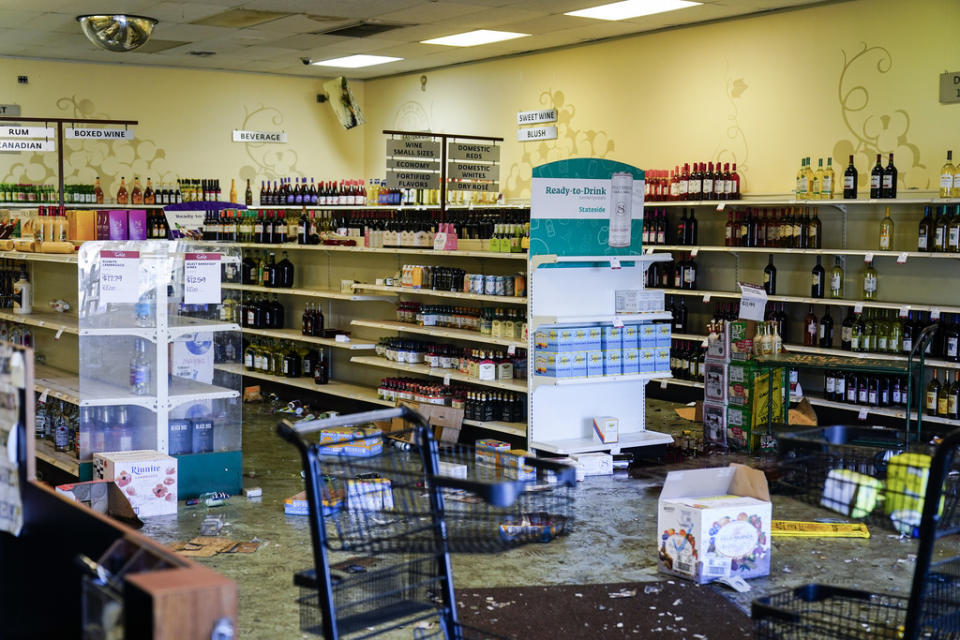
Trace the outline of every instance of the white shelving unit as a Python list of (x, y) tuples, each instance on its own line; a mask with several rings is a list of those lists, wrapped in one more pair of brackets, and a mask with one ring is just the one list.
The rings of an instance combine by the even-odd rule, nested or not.
[[(573, 454), (594, 451), (618, 452), (623, 449), (669, 444), (673, 439), (668, 435), (646, 430), (645, 415), (645, 386), (651, 379), (670, 378), (670, 372), (653, 372), (604, 377), (559, 379), (535, 375), (535, 357), (534, 334), (537, 329), (550, 326), (611, 325), (616, 319), (625, 322), (642, 322), (670, 318), (670, 314), (663, 312), (625, 316), (615, 316), (614, 294), (617, 289), (644, 290), (645, 272), (650, 263), (670, 260), (668, 253), (640, 256), (579, 256), (573, 257), (533, 256), (530, 267), (528, 373), (531, 389), (528, 402), (529, 439), (531, 448), (555, 454)], [(619, 417), (619, 442), (603, 444), (593, 432), (592, 417), (609, 415)]]

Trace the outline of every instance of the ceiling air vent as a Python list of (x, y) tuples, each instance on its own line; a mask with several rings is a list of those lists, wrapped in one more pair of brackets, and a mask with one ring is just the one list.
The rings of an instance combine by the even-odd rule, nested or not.
[(331, 30), (314, 32), (313, 35), (326, 35), (357, 38), (369, 37), (400, 28), (415, 26), (410, 24), (369, 22), (362, 22)]

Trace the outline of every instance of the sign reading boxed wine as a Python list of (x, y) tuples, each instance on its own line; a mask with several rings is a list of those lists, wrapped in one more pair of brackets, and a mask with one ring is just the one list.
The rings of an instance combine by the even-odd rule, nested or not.
[(532, 173), (531, 204), (530, 255), (551, 254), (562, 256), (608, 255), (639, 255), (642, 249), (641, 236), (643, 220), (644, 192), (644, 171), (629, 165), (609, 160), (593, 158), (578, 158), (559, 161), (535, 167)]
[(129, 129), (82, 128), (73, 127), (65, 129), (65, 138), (70, 139), (84, 139), (107, 140), (117, 139), (128, 140), (134, 139), (134, 131)]
[(450, 141), (448, 145), (447, 178), (455, 180), (448, 183), (448, 189), (468, 191), (497, 191), (499, 187), (499, 173), (500, 147), (496, 145)]
[(391, 188), (426, 189), (440, 189), (441, 145), (439, 141), (423, 138), (386, 139), (387, 170), (386, 174), (387, 186)]

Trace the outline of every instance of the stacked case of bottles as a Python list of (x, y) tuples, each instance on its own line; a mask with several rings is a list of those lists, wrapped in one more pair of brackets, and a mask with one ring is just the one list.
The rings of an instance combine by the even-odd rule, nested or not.
[(671, 323), (643, 323), (622, 326), (546, 327), (536, 331), (534, 338), (534, 370), (537, 375), (559, 378), (614, 376), (644, 373), (668, 373), (670, 368)]

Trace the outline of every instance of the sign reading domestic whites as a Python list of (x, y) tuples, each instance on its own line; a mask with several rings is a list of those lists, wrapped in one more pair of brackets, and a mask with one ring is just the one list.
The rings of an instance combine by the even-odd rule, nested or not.
[(221, 253), (186, 253), (184, 263), (184, 304), (221, 304)]
[(473, 142), (460, 142), (452, 141), (448, 143), (448, 159), (453, 160), (459, 160), (471, 162), (499, 162), (500, 158), (500, 147), (497, 145), (472, 143)]
[(83, 128), (67, 128), (65, 131), (65, 138), (70, 139), (84, 139), (107, 140), (117, 139), (118, 140), (130, 140), (134, 139), (134, 131), (130, 129)]
[(239, 130), (233, 130), (233, 141), (245, 143), (287, 143), (287, 133), (282, 131), (278, 132)]
[(419, 138), (405, 138), (401, 139), (390, 139), (386, 140), (386, 156), (389, 157), (440, 161), (441, 155), (441, 143), (438, 141)]
[(557, 109), (544, 109), (546, 110), (523, 111), (517, 113), (517, 125), (523, 125), (536, 124), (540, 123), (553, 122), (557, 120)]
[(40, 140), (18, 139), (0, 139), (0, 151), (54, 151), (56, 147), (56, 140)]
[(960, 72), (947, 72), (940, 75), (940, 103), (956, 103), (960, 102)]
[(517, 129), (517, 140), (520, 142), (546, 140), (552, 140), (558, 138), (557, 126), (546, 126), (544, 127), (533, 127)]
[(52, 127), (29, 126), (13, 125), (4, 125), (0, 127), (0, 137), (13, 138), (50, 138), (54, 137), (54, 131)]
[(452, 160), (447, 163), (447, 177), (457, 179), (495, 181), (499, 180), (500, 168), (498, 164), (481, 164)]
[(139, 261), (139, 251), (132, 251), (100, 250), (100, 303), (136, 303), (139, 299), (140, 280)]

